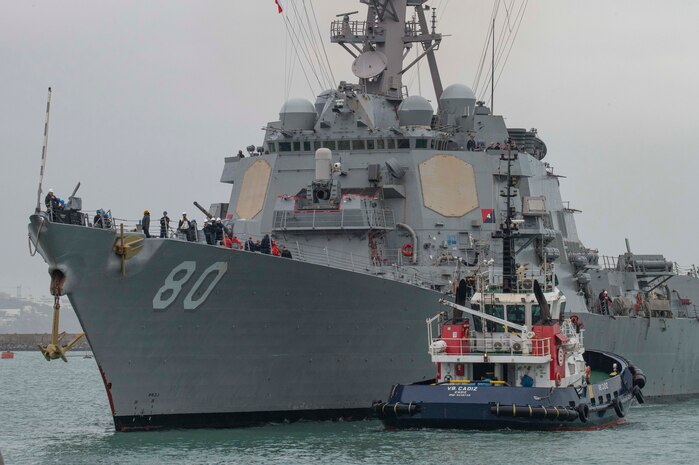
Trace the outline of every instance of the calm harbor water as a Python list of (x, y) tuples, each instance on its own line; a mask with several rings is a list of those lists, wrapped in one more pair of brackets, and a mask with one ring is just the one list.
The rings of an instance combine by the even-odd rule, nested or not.
[(632, 409), (627, 424), (613, 429), (595, 431), (542, 433), (503, 431), (493, 432), (433, 431), (384, 431), (378, 421), (301, 423), (229, 430), (186, 430), (140, 433), (114, 433), (106, 397), (94, 359), (85, 359), (77, 352), (68, 364), (58, 362), (46, 363), (38, 352), (17, 352), (14, 360), (0, 360), (0, 449), (7, 464), (150, 464), (173, 463), (250, 464), (465, 464), (534, 464), (557, 459), (556, 454), (564, 454), (564, 464), (699, 464), (699, 399), (662, 404), (646, 404)]

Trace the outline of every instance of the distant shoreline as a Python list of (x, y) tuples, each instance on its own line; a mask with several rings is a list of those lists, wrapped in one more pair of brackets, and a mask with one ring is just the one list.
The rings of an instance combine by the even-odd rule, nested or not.
[[(38, 343), (47, 344), (51, 339), (50, 333), (32, 333), (30, 334), (0, 334), (0, 351), (38, 351)], [(80, 342), (74, 346), (72, 350), (90, 350), (90, 347), (85, 338), (82, 338)], [(66, 334), (61, 341), (65, 345), (74, 338), (76, 334)]]

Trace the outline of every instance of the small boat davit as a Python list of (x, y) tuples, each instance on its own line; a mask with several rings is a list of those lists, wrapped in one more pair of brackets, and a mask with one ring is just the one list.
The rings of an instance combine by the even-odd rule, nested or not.
[[(564, 318), (566, 299), (558, 287), (552, 262), (547, 261), (534, 273), (515, 263), (515, 240), (518, 220), (508, 214), (501, 228), (503, 259), (503, 276), (495, 276), (492, 260), (484, 264), (474, 275), (459, 279), (454, 301), (440, 300), (449, 309), (427, 320), (428, 352), (437, 369), (435, 379), (392, 387), (387, 402), (374, 402), (374, 411), (387, 428), (531, 429), (536, 430), (594, 429), (623, 423), (628, 410), (633, 402), (643, 403), (642, 389), (647, 381), (643, 372), (624, 358), (611, 353), (584, 349), (584, 328), (575, 314)], [(509, 188), (502, 195), (511, 198)]]

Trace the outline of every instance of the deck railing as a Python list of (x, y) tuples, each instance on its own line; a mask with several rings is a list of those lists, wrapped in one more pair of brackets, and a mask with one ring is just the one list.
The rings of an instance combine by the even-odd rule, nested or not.
[[(460, 356), (479, 354), (506, 355), (526, 355), (547, 357), (551, 355), (551, 341), (549, 338), (541, 339), (531, 339), (523, 340), (519, 338), (500, 338), (494, 337), (464, 338), (432, 337), (428, 352), (431, 355), (437, 355)], [(435, 345), (434, 342), (443, 341), (446, 345)]]

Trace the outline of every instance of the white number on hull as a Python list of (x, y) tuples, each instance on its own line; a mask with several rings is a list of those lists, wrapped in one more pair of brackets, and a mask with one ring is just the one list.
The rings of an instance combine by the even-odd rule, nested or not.
[[(177, 298), (185, 285), (193, 275), (196, 269), (196, 262), (192, 261), (185, 261), (173, 269), (165, 280), (164, 284), (156, 293), (153, 299), (153, 310), (163, 310), (170, 306)], [(217, 262), (207, 268), (197, 280), (192, 288), (186, 296), (183, 303), (184, 310), (194, 310), (205, 301), (223, 276), (227, 270), (227, 262)], [(200, 288), (206, 280), (212, 273), (216, 273), (204, 292), (200, 292)], [(164, 297), (170, 290), (168, 298)]]
[[(223, 276), (227, 270), (227, 262), (216, 262), (205, 270), (196, 282), (193, 287), (184, 300), (184, 309), (189, 310), (193, 310), (206, 300), (211, 292)], [(196, 294), (198, 294), (199, 289), (205, 280), (212, 272), (217, 274), (209, 284), (206, 290), (195, 299)]]
[[(165, 309), (175, 301), (181, 291), (183, 286), (192, 276), (196, 268), (196, 262), (192, 261), (184, 261), (172, 270), (166, 279), (164, 284), (157, 292), (153, 300), (153, 309), (160, 310)], [(185, 274), (177, 280), (173, 279), (182, 271), (185, 271)], [(171, 291), (170, 295), (167, 299), (163, 299), (163, 296), (168, 290)]]

